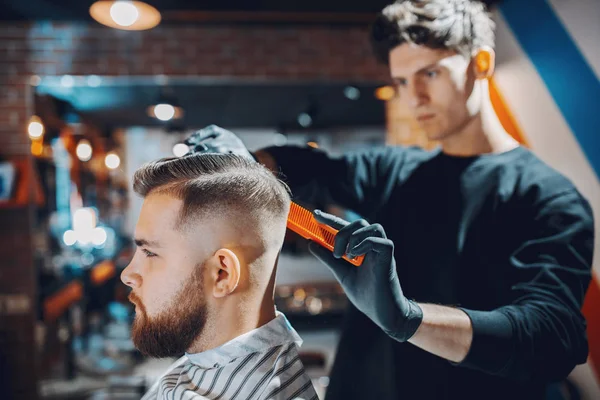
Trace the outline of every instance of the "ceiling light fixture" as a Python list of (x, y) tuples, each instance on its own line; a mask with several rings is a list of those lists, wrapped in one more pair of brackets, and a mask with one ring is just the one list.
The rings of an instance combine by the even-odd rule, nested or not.
[(162, 121), (168, 121), (172, 119), (175, 115), (175, 107), (174, 107), (170, 104), (165, 103), (161, 103), (154, 106), (154, 114), (156, 118)]
[(156, 8), (146, 3), (139, 1), (129, 1), (121, 0), (115, 1), (101, 0), (95, 2), (90, 8), (89, 12), (93, 19), (106, 26), (117, 29), (126, 30), (147, 30), (155, 27), (161, 22), (161, 14)]
[(174, 119), (180, 119), (183, 115), (184, 112), (182, 108), (179, 104), (171, 88), (161, 88), (160, 93), (158, 97), (157, 102), (147, 108), (147, 113), (149, 116), (165, 122)]

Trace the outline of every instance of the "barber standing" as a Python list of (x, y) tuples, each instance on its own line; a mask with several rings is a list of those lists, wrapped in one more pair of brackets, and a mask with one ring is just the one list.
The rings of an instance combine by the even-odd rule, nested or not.
[[(543, 399), (549, 383), (565, 378), (576, 365), (587, 361), (586, 323), (580, 311), (591, 276), (593, 248), (593, 216), (589, 205), (569, 180), (522, 147), (505, 132), (489, 100), (488, 79), (494, 71), (494, 25), (481, 2), (463, 0), (405, 0), (386, 7), (371, 28), (375, 53), (388, 64), (400, 100), (414, 115), (430, 139), (440, 141), (441, 147), (433, 152), (411, 147), (388, 147), (353, 153), (335, 158), (315, 148), (276, 147), (260, 150), (252, 156), (283, 176), (297, 198), (311, 203), (340, 205), (366, 218), (350, 224), (336, 217), (316, 211), (316, 219), (340, 229), (333, 254), (311, 244), (311, 251), (331, 268), (352, 302), (333, 367), (327, 399)], [(194, 134), (187, 141), (193, 152), (231, 152), (250, 155), (235, 134), (212, 125)], [(352, 256), (366, 254), (363, 265), (357, 268), (339, 259), (345, 253)]]

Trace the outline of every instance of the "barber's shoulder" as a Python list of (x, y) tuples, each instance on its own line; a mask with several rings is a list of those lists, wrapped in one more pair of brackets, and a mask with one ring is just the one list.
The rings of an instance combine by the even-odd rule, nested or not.
[(528, 161), (522, 165), (520, 169), (519, 186), (518, 190), (521, 197), (526, 199), (533, 203), (542, 204), (552, 201), (556, 202), (561, 200), (570, 201), (575, 198), (582, 200), (585, 204), (586, 201), (574, 183), (566, 176), (554, 168), (538, 158), (532, 155)]

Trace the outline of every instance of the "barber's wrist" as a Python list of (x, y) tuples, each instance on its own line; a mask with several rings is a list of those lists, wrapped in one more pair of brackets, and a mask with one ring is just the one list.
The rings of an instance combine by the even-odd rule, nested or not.
[(423, 312), (419, 304), (411, 300), (407, 300), (405, 311), (396, 317), (396, 323), (394, 328), (390, 330), (388, 329), (384, 329), (387, 335), (400, 342), (406, 342), (415, 335), (423, 320)]

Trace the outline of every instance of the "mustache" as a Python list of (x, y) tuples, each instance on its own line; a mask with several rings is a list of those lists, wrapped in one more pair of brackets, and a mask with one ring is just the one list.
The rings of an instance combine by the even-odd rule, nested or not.
[(145, 308), (143, 303), (140, 297), (138, 296), (133, 292), (131, 292), (128, 296), (128, 300), (135, 305), (137, 305), (144, 314), (145, 312)]
[(128, 296), (128, 300), (132, 303), (141, 303), (141, 299), (133, 292), (129, 292), (131, 293)]

